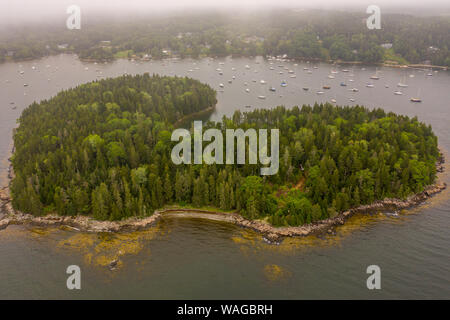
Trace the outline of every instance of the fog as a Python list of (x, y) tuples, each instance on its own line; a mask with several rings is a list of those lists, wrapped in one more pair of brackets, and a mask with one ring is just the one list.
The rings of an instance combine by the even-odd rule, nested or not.
[(380, 6), (382, 12), (393, 12), (417, 14), (446, 15), (450, 14), (450, 0), (430, 0), (426, 1), (414, 0), (373, 0), (369, 1), (363, 0), (316, 0), (312, 1), (294, 0), (168, 0), (61, 0), (0, 0), (0, 25), (15, 25), (30, 22), (47, 22), (54, 19), (62, 19), (67, 17), (66, 8), (70, 5), (76, 4), (82, 9), (82, 14), (94, 16), (99, 15), (122, 16), (136, 13), (149, 15), (170, 12), (182, 12), (186, 11), (219, 9), (230, 10), (248, 11), (265, 10), (273, 8), (304, 8), (348, 10), (364, 11), (367, 6), (373, 4)]

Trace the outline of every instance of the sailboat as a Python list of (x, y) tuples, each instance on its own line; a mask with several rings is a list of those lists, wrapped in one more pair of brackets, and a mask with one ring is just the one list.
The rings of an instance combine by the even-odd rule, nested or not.
[(403, 82), (399, 82), (397, 85), (398, 87), (402, 87), (405, 88), (409, 86), (404, 82), (405, 76), (403, 79)]
[(412, 102), (420, 102), (423, 101), (419, 98), (418, 98), (420, 95), (420, 89), (419, 87), (417, 97), (411, 97), (410, 100)]
[(377, 68), (374, 76), (373, 74), (370, 78), (370, 79), (375, 80), (379, 80), (380, 79), (378, 75), (378, 70)]

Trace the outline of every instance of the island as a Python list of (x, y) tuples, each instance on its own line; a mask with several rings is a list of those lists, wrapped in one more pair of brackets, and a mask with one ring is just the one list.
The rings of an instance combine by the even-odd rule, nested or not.
[(432, 128), (414, 118), (360, 106), (336, 106), (327, 103), (288, 108), (281, 106), (270, 109), (258, 109), (248, 112), (236, 111), (232, 117), (225, 117), (219, 122), (207, 121), (203, 129), (214, 128), (224, 133), (226, 129), (279, 129), (279, 169), (276, 175), (260, 176), (261, 164), (175, 164), (171, 159), (171, 150), (178, 143), (170, 138), (179, 120), (209, 109), (216, 104), (216, 91), (195, 79), (144, 74), (133, 76), (129, 75), (92, 82), (61, 92), (53, 98), (32, 104), (22, 113), (14, 137), (15, 150), (11, 159), (14, 174), (9, 189), (11, 197), (3, 192), (0, 198), (11, 214), (2, 224), (26, 222), (47, 225), (61, 224), (92, 231), (116, 231), (146, 227), (154, 223), (164, 214), (181, 214), (188, 211), (194, 216), (226, 221), (262, 232), (274, 241), (279, 236), (293, 236), (328, 230), (355, 212), (388, 209), (402, 209), (419, 203), (446, 187), (435, 183), (437, 170), (443, 160)]

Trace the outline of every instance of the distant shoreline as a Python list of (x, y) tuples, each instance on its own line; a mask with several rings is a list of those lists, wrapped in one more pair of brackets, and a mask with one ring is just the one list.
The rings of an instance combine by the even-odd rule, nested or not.
[[(27, 62), (36, 60), (37, 61), (49, 57), (64, 55), (75, 55), (79, 61), (89, 63), (110, 63), (121, 60), (149, 62), (162, 61), (169, 59), (173, 59), (184, 60), (184, 59), (201, 60), (205, 58), (220, 59), (228, 57), (253, 59), (256, 56), (232, 55), (220, 57), (216, 56), (206, 56), (194, 58), (190, 57), (181, 58), (177, 57), (170, 57), (157, 59), (139, 58), (141, 57), (125, 58), (99, 59), (87, 58), (80, 58), (76, 53), (68, 52), (54, 54), (46, 55), (39, 57), (14, 60), (12, 59), (3, 61), (0, 64), (5, 63), (14, 63)], [(298, 62), (303, 61), (319, 62), (334, 65), (334, 64), (378, 66), (409, 69), (439, 69), (445, 71), (450, 69), (448, 66), (418, 64), (395, 64), (384, 62), (372, 62), (354, 61), (332, 60), (326, 60), (319, 58), (308, 58), (298, 57), (296, 58), (287, 58), (286, 62)], [(267, 57), (260, 56), (266, 61)]]
[[(99, 221), (87, 216), (68, 216), (50, 215), (37, 217), (17, 211), (12, 207), (9, 186), (0, 189), (0, 210), (6, 213), (0, 220), (0, 230), (4, 229), (11, 225), (28, 225), (45, 227), (58, 226), (64, 226), (76, 231), (101, 233), (102, 232), (123, 232), (141, 230), (152, 227), (161, 219), (165, 217), (182, 218), (196, 218), (230, 223), (240, 227), (251, 229), (262, 234), (265, 242), (278, 244), (285, 237), (305, 236), (314, 234), (331, 233), (333, 228), (339, 225), (343, 225), (348, 218), (357, 213), (367, 214), (373, 212), (396, 211), (413, 207), (422, 203), (436, 194), (447, 188), (446, 182), (440, 183), (437, 176), (434, 185), (427, 186), (422, 192), (409, 196), (406, 200), (396, 199), (390, 199), (378, 200), (368, 205), (362, 205), (337, 214), (335, 217), (296, 227), (276, 227), (266, 222), (259, 220), (249, 220), (237, 213), (233, 213), (176, 207), (169, 207), (155, 211), (151, 216), (143, 218), (131, 218), (120, 221)], [(444, 157), (441, 152), (441, 156), (436, 164), (438, 175), (444, 172)], [(8, 178), (14, 177), (12, 172)]]

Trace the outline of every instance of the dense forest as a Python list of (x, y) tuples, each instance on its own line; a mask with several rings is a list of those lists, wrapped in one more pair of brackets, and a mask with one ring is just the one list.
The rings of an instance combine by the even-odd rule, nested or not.
[(12, 160), (15, 174), (11, 187), (14, 207), (22, 211), (38, 215), (54, 212), (64, 215), (91, 214), (94, 218), (115, 220), (135, 216), (139, 217), (151, 215), (155, 210), (169, 204), (199, 207), (212, 207), (239, 212), (249, 219), (265, 218), (275, 225), (299, 225), (330, 217), (343, 210), (387, 197), (403, 197), (419, 191), (433, 182), (436, 174), (435, 163), (438, 155), (437, 140), (430, 127), (413, 118), (387, 113), (380, 109), (370, 111), (363, 107), (337, 107), (329, 104), (287, 108), (281, 106), (270, 110), (259, 110), (243, 113), (238, 111), (230, 118), (224, 117), (221, 122), (207, 122), (203, 129), (216, 128), (222, 131), (233, 128), (278, 128), (280, 132), (280, 165), (278, 174), (271, 176), (260, 176), (261, 164), (223, 165), (214, 164), (176, 165), (171, 161), (171, 151), (176, 142), (170, 141), (174, 121), (216, 104), (215, 92), (208, 86), (190, 78), (162, 77), (145, 74), (91, 82), (60, 93), (54, 98), (30, 105), (22, 114), (14, 136), (15, 150)]
[(290, 58), (299, 58), (329, 60), (358, 61), (369, 63), (392, 62), (403, 64), (429, 62), (434, 65), (450, 66), (450, 17), (422, 17), (398, 14), (382, 14), (382, 30), (368, 30), (365, 19), (369, 16), (365, 13), (315, 10), (274, 10), (267, 12), (222, 14), (215, 12), (173, 14), (169, 16), (127, 17), (122, 20), (111, 20), (107, 18), (85, 19), (81, 30), (66, 30), (64, 20), (57, 25), (48, 23), (33, 26), (10, 28), (0, 31), (0, 61), (28, 59), (65, 52), (74, 52), (81, 58), (107, 61), (117, 58), (145, 57), (158, 59), (171, 56), (186, 57), (239, 55), (248, 56), (286, 55)]

